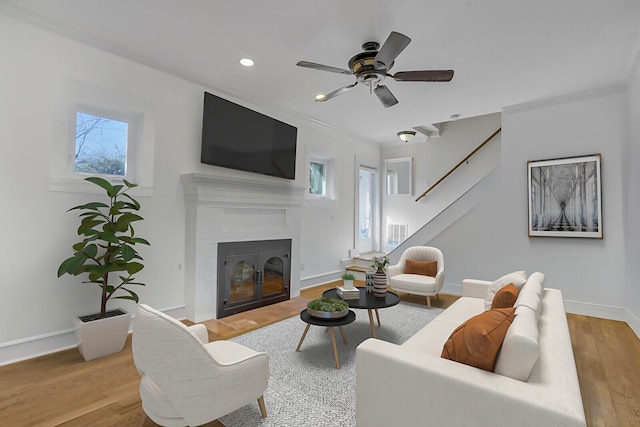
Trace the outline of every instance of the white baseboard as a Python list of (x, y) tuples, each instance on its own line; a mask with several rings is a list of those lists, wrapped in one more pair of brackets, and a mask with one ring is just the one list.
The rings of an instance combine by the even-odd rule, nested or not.
[(607, 319), (621, 321), (625, 321), (625, 315), (626, 309), (619, 307), (601, 305), (565, 300), (564, 303), (566, 312), (569, 313)]
[[(2, 343), (0, 343), (0, 366), (6, 365), (53, 353), (77, 347), (73, 329), (69, 329), (54, 332)], [(186, 307), (183, 305), (161, 310), (165, 313), (179, 320), (186, 318)], [(135, 317), (133, 314), (129, 330), (131, 331)]]
[(445, 282), (442, 289), (441, 288), (441, 293), (460, 296), (462, 295), (462, 288), (461, 284), (455, 283), (447, 283)]
[(304, 289), (338, 280), (339, 280), (344, 272), (343, 270), (338, 270), (336, 271), (330, 272), (312, 276), (308, 276), (300, 279), (300, 289)]
[(630, 327), (634, 332), (639, 339), (640, 339), (640, 319), (631, 312), (630, 310), (626, 309), (625, 312), (625, 321)]

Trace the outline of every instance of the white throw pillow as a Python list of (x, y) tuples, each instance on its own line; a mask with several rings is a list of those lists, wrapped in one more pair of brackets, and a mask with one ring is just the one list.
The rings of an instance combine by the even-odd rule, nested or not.
[(513, 283), (516, 287), (516, 288), (521, 289), (524, 284), (527, 280), (525, 271), (518, 271), (511, 273), (507, 274), (494, 281), (487, 291), (485, 298), (485, 310), (490, 310), (494, 296), (501, 288), (509, 284), (509, 283)]

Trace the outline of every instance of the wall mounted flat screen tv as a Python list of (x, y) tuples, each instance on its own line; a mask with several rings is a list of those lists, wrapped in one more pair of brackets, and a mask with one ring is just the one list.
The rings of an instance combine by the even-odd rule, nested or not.
[(204, 100), (201, 153), (201, 163), (267, 175), (294, 180), (295, 175), (297, 128), (209, 93), (204, 92)]

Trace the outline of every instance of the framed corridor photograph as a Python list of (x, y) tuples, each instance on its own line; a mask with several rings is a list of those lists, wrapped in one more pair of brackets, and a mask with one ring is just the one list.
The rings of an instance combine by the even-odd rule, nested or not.
[(601, 154), (595, 154), (586, 156), (536, 161), (529, 161), (527, 165), (528, 173), (528, 232), (530, 237), (540, 236), (559, 237), (594, 238), (603, 239), (602, 221), (601, 176), (600, 168), (601, 160)]

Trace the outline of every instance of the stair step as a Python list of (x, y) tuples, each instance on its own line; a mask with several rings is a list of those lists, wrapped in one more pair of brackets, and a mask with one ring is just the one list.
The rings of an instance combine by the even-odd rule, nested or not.
[(371, 270), (371, 268), (367, 266), (355, 265), (350, 265), (346, 267), (346, 270), (351, 271), (363, 272), (363, 273)]
[(355, 260), (361, 260), (369, 262), (375, 257), (384, 256), (387, 254), (383, 252), (366, 252), (368, 253), (363, 253), (353, 258)]

